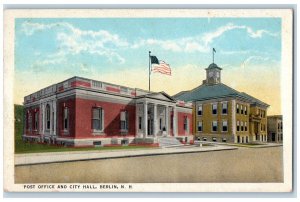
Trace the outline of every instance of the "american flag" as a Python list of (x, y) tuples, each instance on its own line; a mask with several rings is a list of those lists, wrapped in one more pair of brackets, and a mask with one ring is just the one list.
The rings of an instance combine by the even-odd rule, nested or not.
[(155, 73), (156, 72), (168, 75), (171, 75), (171, 70), (170, 65), (161, 60), (160, 59), (159, 64), (152, 64), (152, 71)]

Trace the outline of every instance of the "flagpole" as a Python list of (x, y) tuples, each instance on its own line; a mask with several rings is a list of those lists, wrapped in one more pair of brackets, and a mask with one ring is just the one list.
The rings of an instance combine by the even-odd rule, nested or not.
[(149, 53), (149, 93), (150, 91), (150, 82), (151, 68), (151, 54), (150, 56), (151, 52), (150, 50)]

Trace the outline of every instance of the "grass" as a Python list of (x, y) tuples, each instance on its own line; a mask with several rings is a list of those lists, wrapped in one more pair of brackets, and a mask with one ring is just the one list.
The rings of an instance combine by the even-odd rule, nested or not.
[(28, 153), (34, 153), (53, 152), (61, 152), (80, 151), (89, 151), (96, 150), (94, 151), (107, 150), (117, 150), (132, 149), (151, 148), (153, 147), (137, 146), (124, 146), (104, 147), (83, 147), (81, 148), (67, 147), (52, 145), (43, 144), (35, 143), (23, 143), (22, 141), (20, 142), (15, 142), (20, 144), (16, 147), (16, 149), (15, 153), (17, 154)]
[(22, 141), (23, 126), (24, 108), (22, 105), (16, 105), (14, 106), (15, 118), (15, 153), (17, 154), (28, 153), (32, 153), (53, 152), (59, 152), (80, 151), (101, 150), (115, 150), (134, 149), (151, 148), (153, 147), (141, 146), (125, 146), (103, 147), (86, 147), (82, 148), (66, 147), (54, 145), (41, 144), (37, 143), (26, 143)]

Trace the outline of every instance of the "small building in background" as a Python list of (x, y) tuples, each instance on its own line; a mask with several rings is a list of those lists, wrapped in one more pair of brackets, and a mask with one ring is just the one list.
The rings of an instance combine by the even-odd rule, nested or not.
[(268, 142), (275, 142), (279, 143), (283, 141), (282, 117), (282, 115), (272, 115), (274, 116), (269, 116), (267, 117), (268, 135)]

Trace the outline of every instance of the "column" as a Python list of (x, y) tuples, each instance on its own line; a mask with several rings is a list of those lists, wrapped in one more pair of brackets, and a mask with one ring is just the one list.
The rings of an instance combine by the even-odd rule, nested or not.
[(177, 129), (177, 124), (178, 126), (177, 119), (177, 113), (176, 106), (174, 106), (173, 111), (173, 129), (174, 137), (177, 137), (178, 136)]
[(168, 137), (169, 135), (169, 108), (170, 107), (166, 106), (166, 113), (165, 117), (166, 115), (165, 120), (166, 134)]
[(143, 136), (144, 138), (147, 137), (148, 129), (148, 124), (147, 126), (148, 120), (148, 109), (147, 102), (144, 102), (144, 132)]
[(46, 103), (42, 104), (42, 114), (43, 112), (42, 121), (42, 133), (44, 136), (45, 132), (45, 104)]
[(157, 135), (157, 127), (158, 129), (157, 124), (157, 104), (154, 103), (154, 116), (153, 121), (154, 121), (153, 125), (154, 129), (154, 137), (158, 136)]
[[(56, 135), (56, 121), (57, 123), (56, 119), (57, 121), (56, 107), (56, 101), (53, 101), (53, 110), (54, 114), (53, 121), (53, 135)], [(69, 126), (70, 128), (70, 123)]]
[(259, 137), (259, 141), (262, 141), (261, 128), (261, 123), (258, 123), (258, 129), (257, 129)]
[(52, 125), (53, 123), (53, 101), (51, 101), (50, 108), (50, 127), (49, 134), (52, 135), (53, 131)]
[(135, 128), (136, 133), (135, 136), (138, 137), (139, 131), (139, 118), (138, 114), (139, 110), (139, 105), (140, 104), (136, 103), (136, 113), (135, 117), (136, 117), (135, 125), (136, 129)]

